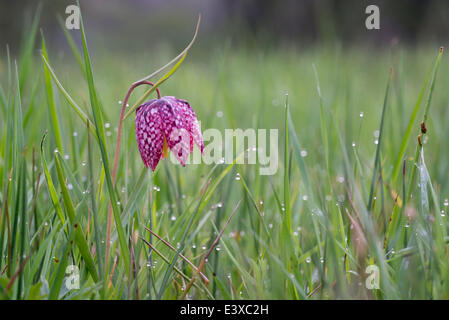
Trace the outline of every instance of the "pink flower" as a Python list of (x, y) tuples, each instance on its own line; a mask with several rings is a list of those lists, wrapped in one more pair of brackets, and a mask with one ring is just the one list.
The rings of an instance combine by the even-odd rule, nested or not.
[(146, 167), (150, 167), (154, 171), (161, 158), (167, 157), (167, 147), (172, 151), (180, 163), (184, 166), (189, 155), (193, 150), (194, 142), (200, 149), (202, 153), (204, 149), (204, 145), (202, 136), (198, 121), (195, 113), (187, 101), (170, 96), (165, 96), (161, 98), (150, 100), (142, 105), (136, 110), (135, 125), (137, 142), (141, 157)]

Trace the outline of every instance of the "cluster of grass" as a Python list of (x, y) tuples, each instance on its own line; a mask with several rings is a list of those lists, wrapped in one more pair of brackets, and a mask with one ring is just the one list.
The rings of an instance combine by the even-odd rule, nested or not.
[[(448, 299), (449, 285), (447, 238), (448, 156), (448, 93), (442, 89), (449, 81), (449, 71), (442, 59), (442, 51), (429, 46), (416, 51), (396, 48), (375, 54), (365, 50), (319, 47), (301, 52), (292, 48), (254, 52), (222, 45), (204, 61), (187, 60), (172, 78), (161, 86), (162, 93), (190, 100), (204, 128), (279, 128), (279, 167), (275, 176), (259, 176), (259, 165), (224, 164), (179, 166), (163, 160), (154, 173), (144, 167), (137, 150), (132, 116), (125, 120), (116, 180), (112, 173), (120, 105), (128, 86), (149, 67), (145, 57), (107, 55), (90, 59), (83, 28), (80, 48), (64, 28), (72, 53), (58, 60), (38, 31), (39, 17), (37, 13), (18, 58), (11, 57), (8, 50), (1, 61), (0, 114), (0, 299), (273, 299)], [(79, 269), (79, 289), (70, 289), (65, 285), (75, 268)], [(378, 276), (379, 289), (367, 289), (371, 270)], [(130, 106), (139, 100), (137, 93), (131, 97)]]

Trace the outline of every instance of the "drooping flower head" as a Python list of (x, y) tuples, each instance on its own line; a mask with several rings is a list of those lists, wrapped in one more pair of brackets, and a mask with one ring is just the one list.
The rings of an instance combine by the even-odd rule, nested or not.
[(161, 98), (151, 100), (138, 107), (135, 118), (135, 127), (137, 142), (141, 157), (145, 165), (154, 171), (161, 158), (167, 157), (167, 148), (171, 150), (180, 163), (185, 166), (188, 156), (193, 150), (194, 142), (200, 149), (202, 153), (204, 149), (204, 145), (202, 136), (198, 121), (195, 113), (187, 101), (176, 98), (172, 96), (165, 96)]

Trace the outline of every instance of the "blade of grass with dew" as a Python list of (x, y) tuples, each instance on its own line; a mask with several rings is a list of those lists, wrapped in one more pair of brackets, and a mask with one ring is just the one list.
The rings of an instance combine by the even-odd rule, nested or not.
[[(95, 198), (94, 186), (93, 165), (92, 151), (91, 140), (89, 134), (87, 138), (88, 150), (88, 160), (89, 158), (88, 167), (88, 173), (89, 175), (88, 180), (90, 183), (89, 189), (90, 201), (90, 209), (93, 215), (93, 221), (95, 236), (95, 241), (97, 256), (97, 260), (99, 271), (99, 275), (100, 279), (104, 279), (104, 270), (102, 265), (104, 257), (102, 253), (101, 239), (102, 237), (99, 227), (98, 214)], [(102, 287), (101, 294), (104, 299), (104, 291), (106, 284), (104, 283)], [(89, 122), (87, 122), (87, 127), (91, 126)]]
[(384, 100), (382, 111), (379, 131), (379, 135), (374, 162), (374, 166), (373, 175), (371, 183), (370, 191), (367, 208), (370, 213), (372, 210), (372, 206), (375, 189), (377, 178), (377, 172), (379, 164), (380, 158), (380, 152), (382, 144), (383, 131), (385, 115), (388, 99), (391, 80), (392, 74), (392, 69), (391, 69), (388, 77), (386, 90)]
[[(431, 83), (428, 97), (426, 103), (423, 119), (424, 124), (427, 119), (430, 108), (432, 97), (437, 76), (441, 58), (443, 53), (443, 47), (441, 47), (434, 67), (432, 79)], [(416, 166), (412, 167), (411, 177), (409, 183), (409, 187), (407, 195), (407, 200), (409, 199), (411, 192), (414, 180), (416, 170)], [(414, 163), (417, 163), (419, 155), (419, 148), (417, 147), (414, 160)], [(422, 139), (423, 137), (425, 133), (423, 133)]]
[(292, 233), (291, 220), (290, 196), (290, 179), (288, 170), (289, 166), (289, 155), (288, 122), (288, 115), (289, 109), (288, 96), (288, 92), (285, 96), (284, 126), (284, 136), (285, 134), (284, 141), (284, 200), (285, 216), (284, 221), (287, 233)]
[(320, 102), (320, 114), (321, 128), (321, 132), (323, 143), (323, 147), (325, 151), (325, 159), (327, 171), (330, 175), (329, 154), (329, 147), (328, 138), (327, 127), (324, 109), (324, 104), (323, 99), (321, 94), (321, 90), (319, 80), (318, 73), (315, 64), (312, 64), (316, 82), (317, 90)]
[(47, 133), (47, 131), (42, 138), (40, 152), (41, 160), (47, 184), (50, 197), (56, 212), (62, 224), (64, 224), (65, 220), (59, 200), (58, 194), (54, 186), (50, 173), (48, 169), (47, 163), (44, 155), (43, 144), (45, 140)]
[(312, 196), (313, 196), (312, 190), (311, 189), (310, 180), (308, 174), (307, 168), (304, 160), (302, 156), (301, 155), (301, 150), (292, 119), (290, 114), (290, 110), (288, 110), (288, 121), (289, 135), (291, 138), (295, 155), (295, 158), (299, 169), (304, 180), (304, 184), (308, 193)]
[(73, 99), (67, 92), (64, 88), (61, 83), (56, 76), (53, 69), (50, 65), (46, 57), (42, 55), (41, 56), (41, 57), (51, 75), (53, 79), (53, 80), (69, 104), (74, 110), (76, 113), (81, 119), (84, 124), (88, 119), (90, 124), (91, 122), (90, 130), (91, 132), (94, 136), (96, 140), (98, 140), (97, 135), (97, 133), (92, 121), (90, 120), (86, 114)]
[[(121, 222), (119, 209), (117, 205), (116, 195), (112, 181), (108, 158), (105, 135), (103, 122), (102, 120), (100, 107), (94, 85), (92, 70), (87, 44), (83, 20), (81, 15), (80, 20), (83, 48), (84, 59), (91, 103), (92, 112), (95, 125), (103, 163), (110, 201), (113, 210), (114, 218), (120, 244), (120, 252), (125, 266), (125, 270), (129, 270), (130, 262), (129, 251), (123, 227)], [(78, 7), (79, 5), (79, 1), (77, 1)]]
[[(426, 121), (430, 107), (431, 102), (435, 84), (440, 62), (443, 52), (443, 47), (441, 47), (438, 55), (434, 65), (432, 78), (428, 96), (426, 103), (423, 119), (424, 123)], [(388, 227), (385, 237), (385, 243), (387, 244), (390, 238), (392, 233), (395, 233), (400, 223), (401, 219), (398, 215), (400, 210), (396, 206), (392, 214), (391, 221)], [(417, 166), (413, 165), (411, 170), (410, 177), (408, 182), (408, 186), (407, 193), (404, 200), (406, 204), (409, 200), (413, 189), (416, 171), (416, 167)], [(418, 163), (419, 158), (420, 146), (419, 148), (419, 141), (416, 147), (413, 163), (414, 164)], [(423, 132), (423, 136), (420, 138), (423, 138), (424, 134)]]
[[(67, 239), (62, 251), (61, 258), (58, 264), (58, 266), (55, 272), (54, 278), (52, 283), (48, 300), (54, 300), (59, 299), (59, 295), (60, 291), (64, 278), (66, 274), (67, 261), (67, 257), (68, 257), (73, 245), (73, 241), (75, 237), (75, 232), (78, 226), (79, 216), (81, 214), (81, 210), (75, 218), (73, 223), (66, 222), (65, 226), (68, 230), (68, 234)], [(64, 228), (61, 229), (64, 230)]]
[[(68, 189), (66, 185), (66, 180), (61, 163), (59, 152), (55, 152), (55, 162), (56, 170), (62, 192), (63, 202), (68, 216), (71, 223), (74, 223), (74, 221), (76, 214)], [(98, 274), (96, 269), (95, 264), (89, 250), (89, 248), (82, 228), (80, 224), (75, 232), (75, 241), (80, 251), (81, 255), (85, 261), (88, 269), (94, 281), (97, 282), (98, 280)]]
[(197, 205), (187, 224), (181, 239), (179, 247), (176, 252), (171, 262), (169, 267), (166, 272), (163, 279), (162, 284), (159, 290), (157, 297), (158, 300), (160, 300), (166, 288), (174, 266), (175, 265), (180, 252), (183, 250), (185, 241), (187, 237), (188, 232), (199, 211), (202, 202), (205, 196), (206, 192), (204, 192), (201, 196), (200, 200), (199, 200)]
[[(45, 89), (46, 92), (48, 109), (52, 127), (53, 128), (52, 132), (54, 136), (57, 148), (60, 152), (64, 153), (63, 144), (60, 126), (61, 121), (58, 117), (55, 100), (50, 73), (47, 66), (45, 64), (44, 67)], [(48, 61), (48, 56), (45, 44), (44, 34), (41, 31), (41, 35), (42, 41), (41, 39), (42, 49), (42, 56)]]
[(411, 133), (414, 123), (419, 111), (424, 93), (428, 83), (434, 67), (432, 66), (428, 72), (426, 76), (423, 84), (420, 91), (409, 121), (404, 135), (401, 144), (396, 160), (393, 171), (391, 179), (394, 184), (398, 175), (402, 166), (403, 159), (408, 143), (410, 139)]

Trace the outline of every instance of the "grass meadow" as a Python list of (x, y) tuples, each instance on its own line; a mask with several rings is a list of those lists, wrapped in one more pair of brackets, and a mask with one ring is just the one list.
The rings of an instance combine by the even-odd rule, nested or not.
[[(259, 175), (260, 164), (202, 164), (183, 167), (163, 159), (154, 172), (144, 167), (136, 143), (133, 112), (124, 121), (116, 178), (112, 175), (121, 104), (130, 84), (169, 62), (179, 52), (133, 52), (128, 55), (89, 53), (89, 20), (81, 43), (75, 42), (68, 31), (60, 28), (68, 43), (62, 56), (39, 30), (39, 18), (37, 14), (17, 55), (10, 54), (5, 43), (1, 43), (0, 80), (0, 299), (449, 299), (448, 203), (449, 113), (449, 67), (440, 44), (424, 44), (416, 47), (394, 46), (377, 50), (367, 47), (320, 46), (304, 48), (282, 47), (267, 49), (236, 48), (228, 41), (205, 53), (193, 47), (168, 68), (151, 79), (155, 83), (167, 73), (171, 76), (158, 87), (165, 94), (189, 100), (203, 128), (278, 129), (279, 163), (276, 175)], [(128, 111), (147, 90), (138, 88), (130, 97)], [(146, 100), (156, 96), (153, 90)], [(67, 283), (80, 285), (71, 289)]]

